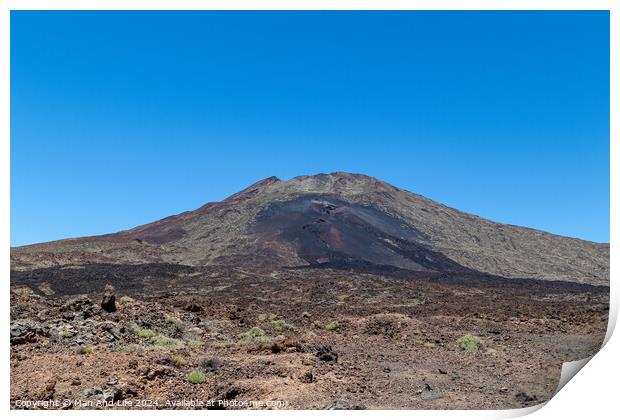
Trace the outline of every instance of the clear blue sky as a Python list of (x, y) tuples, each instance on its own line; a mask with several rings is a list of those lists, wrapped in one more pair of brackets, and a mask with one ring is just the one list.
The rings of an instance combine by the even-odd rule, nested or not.
[(494, 220), (601, 242), (609, 241), (609, 16), (607, 12), (148, 12), (11, 12), (11, 244), (15, 245), (118, 231), (219, 200), (270, 174), (285, 179), (302, 174), (338, 171), (365, 173), (454, 207)]

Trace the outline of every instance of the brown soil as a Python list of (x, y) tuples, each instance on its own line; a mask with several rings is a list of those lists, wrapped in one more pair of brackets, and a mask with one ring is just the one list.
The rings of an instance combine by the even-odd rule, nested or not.
[[(11, 407), (23, 409), (27, 401), (52, 401), (59, 405), (47, 408), (84, 408), (88, 401), (95, 407), (122, 408), (191, 408), (177, 404), (202, 401), (202, 408), (229, 408), (244, 401), (283, 401), (286, 409), (364, 408), (373, 409), (505, 409), (541, 404), (552, 396), (558, 382), (562, 362), (584, 358), (598, 351), (607, 328), (608, 288), (557, 282), (510, 280), (493, 277), (469, 278), (467, 273), (450, 275), (404, 272), (386, 274), (328, 269), (287, 269), (259, 271), (218, 268), (171, 269), (160, 266), (141, 267), (140, 281), (129, 282), (102, 267), (89, 274), (81, 268), (67, 268), (63, 275), (13, 276), (11, 295)], [(106, 282), (116, 287), (116, 311), (108, 312), (100, 308)], [(459, 339), (470, 333), (483, 341), (477, 350), (468, 353), (459, 346)], [(203, 383), (193, 384), (187, 378), (193, 370), (201, 370), (205, 377)], [(99, 293), (82, 295), (87, 285)], [(86, 275), (83, 290), (76, 278)]]

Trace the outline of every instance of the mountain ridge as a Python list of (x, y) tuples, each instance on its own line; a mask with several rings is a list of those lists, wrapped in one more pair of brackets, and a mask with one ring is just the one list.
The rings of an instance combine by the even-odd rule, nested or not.
[(498, 223), (454, 209), (415, 193), (404, 190), (367, 175), (336, 172), (328, 174), (304, 175), (283, 181), (275, 177), (265, 178), (218, 202), (207, 203), (199, 208), (120, 232), (92, 237), (76, 238), (11, 248), (11, 270), (22, 270), (68, 264), (165, 262), (190, 265), (301, 266), (330, 261), (341, 263), (358, 261), (413, 270), (442, 270), (449, 266), (458, 272), (457, 267), (510, 278), (533, 278), (547, 280), (562, 280), (600, 285), (609, 283), (609, 245), (560, 236), (529, 228)]

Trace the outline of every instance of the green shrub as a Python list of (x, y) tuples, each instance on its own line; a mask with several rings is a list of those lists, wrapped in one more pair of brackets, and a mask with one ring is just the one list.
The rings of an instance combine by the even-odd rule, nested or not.
[(264, 336), (266, 335), (265, 331), (260, 328), (261, 327), (256, 327), (253, 327), (249, 330), (245, 332), (239, 334), (239, 338), (255, 337), (259, 337)]
[(119, 351), (131, 353), (142, 353), (146, 350), (143, 346), (133, 343), (129, 343), (127, 344), (121, 345), (117, 348), (118, 350)]
[(179, 355), (176, 355), (172, 357), (172, 361), (174, 365), (178, 367), (182, 367), (188, 365), (189, 362), (186, 359)]
[(292, 330), (295, 328), (290, 324), (283, 320), (279, 319), (280, 320), (272, 320), (271, 323), (277, 331)]
[(258, 320), (262, 322), (262, 321), (266, 321), (267, 319), (267, 315), (264, 313), (262, 313), (258, 315)]
[(77, 353), (78, 354), (89, 354), (93, 352), (93, 346), (82, 345), (78, 348)]
[(133, 302), (135, 300), (128, 296), (122, 296), (119, 300), (119, 302), (124, 304)]
[(189, 374), (187, 378), (190, 383), (195, 384), (199, 384), (203, 383), (206, 379), (206, 376), (202, 371), (198, 370), (194, 370)]
[(142, 329), (137, 332), (137, 333), (139, 337), (144, 338), (152, 338), (156, 336), (157, 335), (156, 332), (150, 329)]
[(265, 331), (258, 327), (252, 327), (251, 329), (238, 335), (238, 338), (244, 342), (249, 343), (266, 343), (270, 341), (265, 332)]
[(173, 317), (169, 316), (165, 318), (165, 323), (171, 325), (176, 325), (178, 323), (178, 319), (177, 319)]
[(192, 339), (187, 341), (187, 345), (192, 348), (198, 348), (203, 346), (204, 345), (204, 341), (200, 339)]
[(69, 338), (74, 336), (74, 334), (73, 332), (68, 330), (65, 330), (61, 332), (61, 336), (64, 338)]
[(328, 331), (330, 331), (337, 330), (340, 326), (338, 322), (336, 321), (332, 321), (326, 324), (325, 323), (324, 329)]
[(477, 352), (483, 343), (481, 338), (473, 335), (467, 334), (458, 339), (458, 343), (460, 348), (465, 351), (470, 352)]
[(213, 345), (214, 348), (230, 348), (230, 347), (234, 346), (234, 342), (233, 342), (229, 340), (225, 340), (227, 341), (218, 342), (214, 344)]
[(151, 343), (156, 347), (162, 350), (171, 350), (183, 347), (183, 343), (178, 340), (174, 339), (161, 335), (155, 335), (150, 338)]

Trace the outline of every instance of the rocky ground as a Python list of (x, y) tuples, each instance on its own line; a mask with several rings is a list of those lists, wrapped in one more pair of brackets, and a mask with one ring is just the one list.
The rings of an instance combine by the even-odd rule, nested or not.
[(141, 269), (139, 280), (131, 281), (107, 269), (90, 272), (76, 266), (63, 272), (12, 277), (11, 300), (11, 404), (13, 408), (197, 408), (220, 409), (253, 408), (324, 409), (508, 409), (540, 404), (551, 397), (558, 383), (562, 362), (584, 358), (599, 350), (607, 326), (608, 288), (568, 283), (405, 273), (376, 273), (323, 269), (289, 269), (256, 271), (216, 268), (171, 270), (161, 266)]

